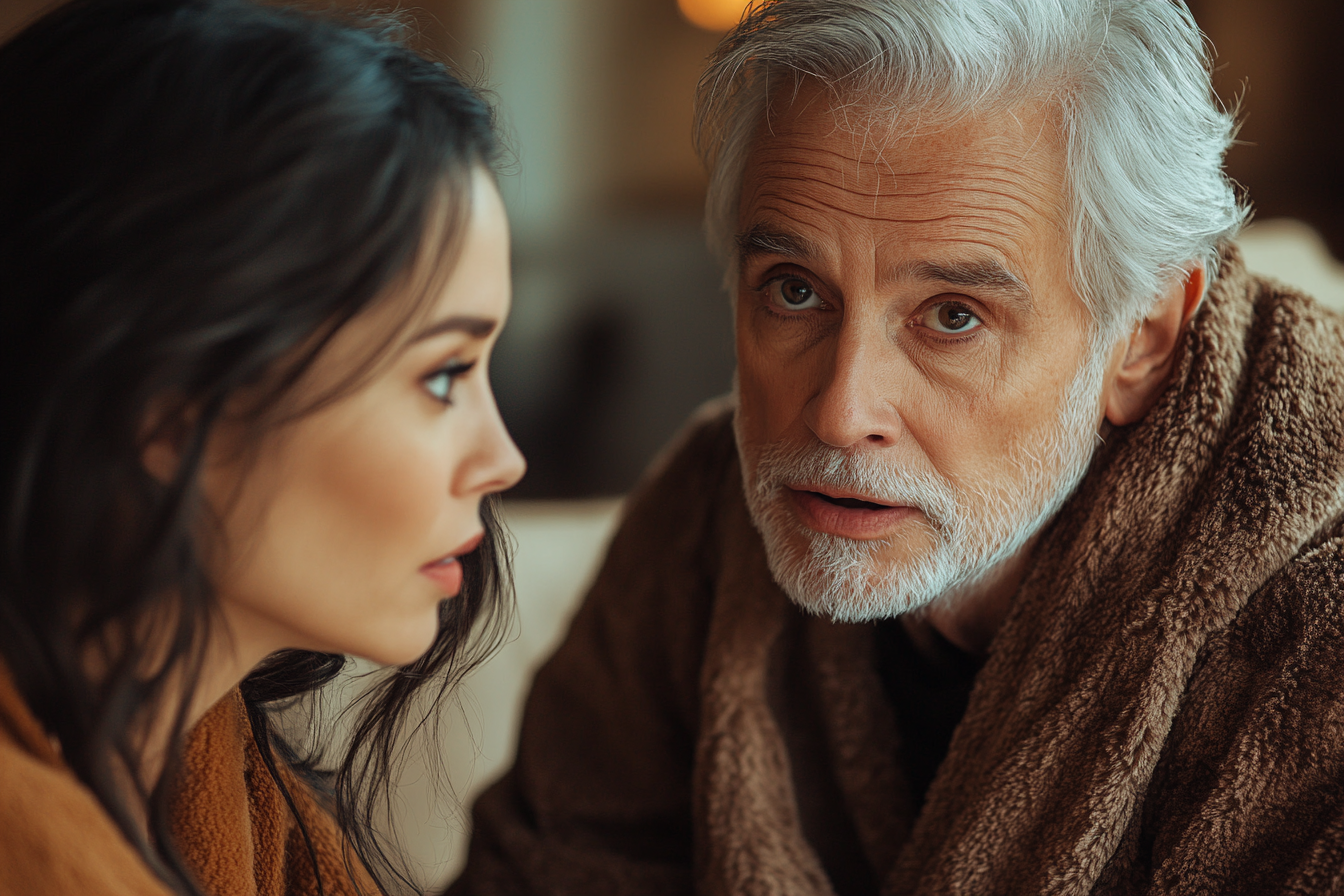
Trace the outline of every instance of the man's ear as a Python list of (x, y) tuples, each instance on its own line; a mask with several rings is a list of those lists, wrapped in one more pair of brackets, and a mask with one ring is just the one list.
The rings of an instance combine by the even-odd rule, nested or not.
[(1204, 266), (1198, 263), (1184, 276), (1175, 280), (1123, 344), (1124, 355), (1109, 384), (1106, 395), (1105, 416), (1112, 425), (1121, 426), (1138, 421), (1151, 409), (1168, 383), (1174, 366), (1181, 336), (1204, 296), (1206, 281)]

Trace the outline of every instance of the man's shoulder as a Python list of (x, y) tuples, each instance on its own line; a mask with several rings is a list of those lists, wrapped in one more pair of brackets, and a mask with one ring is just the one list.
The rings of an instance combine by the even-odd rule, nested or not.
[(694, 411), (678, 432), (653, 460), (636, 487), (635, 498), (647, 490), (685, 485), (687, 477), (706, 482), (720, 480), (728, 473), (737, 473), (738, 458), (733, 429), (736, 402), (734, 396), (726, 395), (708, 401)]
[[(1324, 624), (1326, 631), (1312, 633), (1323, 634), (1337, 642), (1344, 661), (1344, 512), (1338, 514), (1306, 543), (1278, 570), (1262, 590), (1267, 596), (1279, 593), (1279, 603), (1294, 616), (1299, 617), (1308, 631)], [(1337, 670), (1344, 683), (1344, 664)]]
[[(695, 413), (651, 465), (625, 503), (621, 519), (597, 575), (573, 620), (567, 637), (534, 681), (525, 719), (519, 764), (531, 763), (528, 730), (547, 731), (544, 764), (549, 765), (570, 748), (554, 743), (553, 731), (573, 731), (576, 718), (588, 719), (576, 743), (597, 741), (609, 749), (607, 774), (619, 775), (627, 760), (637, 753), (641, 771), (631, 773), (635, 791), (651, 782), (643, 770), (650, 753), (666, 750), (680, 741), (665, 734), (670, 718), (681, 731), (693, 731), (698, 719), (700, 671), (712, 609), (725, 555), (722, 536), (726, 507), (732, 502), (743, 503), (733, 433), (731, 403), (722, 400), (708, 404)], [(554, 804), (573, 802), (569, 782), (549, 781), (543, 787), (534, 781), (532, 799), (551, 805), (552, 799), (535, 789), (564, 791)], [(633, 755), (613, 745), (633, 742), (650, 726), (659, 732)]]
[(688, 606), (707, 607), (723, 560), (723, 527), (737, 524), (736, 505), (744, 504), (733, 427), (734, 403), (726, 397), (708, 403), (699, 408), (653, 462), (627, 500), (619, 526), (589, 597), (589, 603), (621, 608), (620, 613), (638, 612), (662, 620), (665, 614), (700, 617), (703, 613), (690, 612)]
[[(1212, 288), (1231, 295), (1242, 294), (1252, 310), (1242, 323), (1245, 329), (1241, 336), (1253, 353), (1261, 342), (1271, 342), (1278, 350), (1273, 358), (1274, 366), (1293, 365), (1303, 378), (1322, 374), (1333, 382), (1344, 370), (1344, 309), (1319, 299), (1300, 288), (1246, 268), (1239, 254), (1233, 253), (1225, 257), (1223, 270)], [(1252, 370), (1253, 375), (1273, 374), (1272, 370)]]
[(677, 544), (686, 546), (688, 539), (701, 540), (706, 538), (727, 502), (742, 502), (738, 455), (733, 430), (735, 403), (731, 397), (723, 397), (702, 405), (652, 462), (629, 497), (621, 526), (622, 533), (634, 530), (642, 539), (657, 538), (656, 543), (670, 548)]

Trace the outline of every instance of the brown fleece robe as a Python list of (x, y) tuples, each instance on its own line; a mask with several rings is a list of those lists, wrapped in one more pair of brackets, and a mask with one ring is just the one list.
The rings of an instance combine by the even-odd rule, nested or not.
[[(0, 668), (0, 896), (168, 896), (169, 891), (142, 860), (92, 794), (71, 773), (5, 673)], [(181, 788), (174, 801), (173, 829), (182, 857), (204, 892), (218, 896), (298, 896), (318, 893), (310, 857), (294, 817), (265, 768), (250, 729), (239, 692), (235, 688), (207, 713), (189, 735)], [(342, 838), (334, 821), (316, 802), (304, 785), (282, 766), (282, 775), (312, 838), (326, 895), (335, 896), (376, 893), (357, 861), (352, 859), (363, 890), (357, 889), (342, 855)]]
[(874, 665), (874, 625), (836, 625), (798, 611), (773, 583), (746, 509), (727, 411), (700, 418), (634, 496), (608, 558), (564, 645), (539, 674), (528, 702), (516, 767), (478, 802), (468, 868), (452, 893), (498, 894), (1037, 894), (1344, 892), (1344, 322), (1302, 295), (1249, 275), (1229, 248), (1221, 275), (1185, 336), (1173, 383), (1143, 422), (1111, 432), (1077, 492), (1044, 533), (921, 810), (917, 811), (900, 769), (901, 733)]

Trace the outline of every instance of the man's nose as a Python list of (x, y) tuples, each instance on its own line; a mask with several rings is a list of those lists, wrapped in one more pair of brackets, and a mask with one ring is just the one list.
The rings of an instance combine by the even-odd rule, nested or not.
[(875, 335), (865, 334), (847, 322), (835, 339), (821, 386), (804, 408), (804, 421), (822, 442), (837, 448), (849, 448), (865, 444), (871, 447), (885, 447), (895, 444), (904, 427), (895, 405), (883, 389), (886, 378), (881, 375), (892, 359), (886, 356), (893, 350), (888, 341)]

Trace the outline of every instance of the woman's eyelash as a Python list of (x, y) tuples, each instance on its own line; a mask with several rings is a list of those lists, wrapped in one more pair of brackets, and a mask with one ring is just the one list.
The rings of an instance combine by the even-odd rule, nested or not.
[[(425, 387), (435, 399), (446, 405), (452, 405), (451, 394), (453, 385), (458, 378), (466, 374), (476, 366), (476, 361), (465, 362), (459, 361), (451, 361), (427, 375), (423, 380)], [(437, 385), (442, 382), (441, 388)]]

